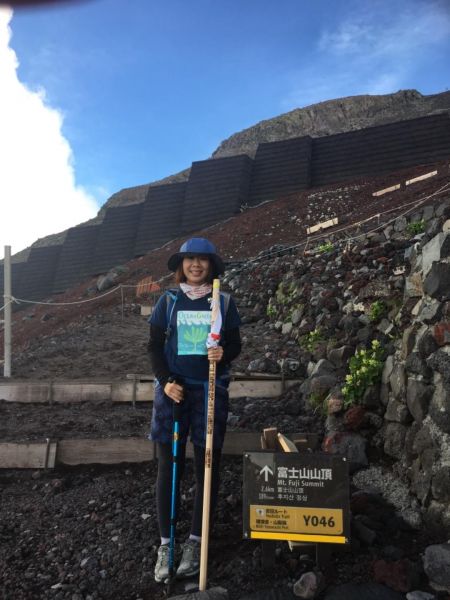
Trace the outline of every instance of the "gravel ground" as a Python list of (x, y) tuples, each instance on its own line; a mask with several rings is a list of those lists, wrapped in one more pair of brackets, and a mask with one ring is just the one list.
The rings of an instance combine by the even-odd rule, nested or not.
[[(106, 467), (95, 466), (59, 469), (52, 471), (2, 471), (0, 475), (0, 497), (2, 518), (0, 522), (0, 599), (5, 600), (97, 600), (158, 600), (164, 597), (164, 586), (153, 582), (153, 571), (159, 542), (154, 504), (156, 464), (152, 463)], [(289, 589), (301, 574), (312, 568), (311, 547), (290, 552), (285, 542), (277, 543), (275, 568), (268, 570), (261, 567), (261, 546), (259, 542), (242, 540), (242, 462), (240, 458), (224, 458), (221, 470), (222, 484), (217, 512), (210, 543), (208, 567), (208, 587), (219, 585), (227, 589), (231, 600), (235, 600), (258, 590), (285, 590), (280, 597), (290, 598)], [(350, 581), (358, 583), (372, 580), (372, 565), (377, 558), (397, 557), (408, 561), (417, 576), (417, 585), (423, 584), (416, 564), (427, 540), (421, 538), (421, 533), (408, 530), (393, 514), (393, 509), (380, 504), (379, 498), (368, 510), (367, 498), (358, 493), (358, 505), (353, 504), (353, 512), (376, 524), (377, 540), (368, 547), (355, 539), (350, 552), (336, 551), (329, 563), (322, 566), (327, 588), (332, 585)], [(182, 487), (181, 516), (188, 516), (194, 493), (192, 467), (188, 459), (185, 482)], [(188, 534), (190, 524), (183, 519), (178, 525), (178, 539), (182, 542)], [(185, 581), (176, 582), (172, 595), (184, 593)]]

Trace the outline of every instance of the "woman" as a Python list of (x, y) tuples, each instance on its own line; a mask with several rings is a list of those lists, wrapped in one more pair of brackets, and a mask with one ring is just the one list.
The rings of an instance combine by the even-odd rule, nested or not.
[(184, 472), (186, 443), (189, 430), (194, 449), (194, 466), (196, 486), (190, 535), (184, 544), (182, 558), (176, 573), (178, 577), (189, 577), (199, 573), (203, 495), (206, 407), (209, 361), (217, 362), (211, 493), (211, 514), (217, 501), (219, 485), (219, 468), (228, 412), (228, 400), (229, 364), (239, 354), (241, 347), (239, 328), (241, 321), (234, 301), (226, 294), (221, 294), (222, 329), (219, 347), (207, 348), (206, 341), (211, 323), (212, 280), (224, 272), (224, 265), (213, 244), (204, 238), (191, 238), (182, 245), (179, 252), (171, 256), (168, 262), (169, 269), (175, 272), (175, 281), (179, 287), (163, 295), (157, 303), (150, 319), (150, 336), (148, 348), (156, 381), (150, 438), (157, 443), (158, 457), (158, 474), (156, 488), (156, 503), (161, 540), (155, 572), (155, 581), (160, 582), (167, 580), (169, 567), (170, 519), (172, 464), (173, 403), (180, 403), (181, 410), (176, 501), (179, 507), (179, 484)]

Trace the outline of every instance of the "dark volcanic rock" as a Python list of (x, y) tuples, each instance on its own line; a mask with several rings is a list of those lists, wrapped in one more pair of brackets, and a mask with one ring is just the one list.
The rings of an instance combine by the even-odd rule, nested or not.
[(450, 263), (433, 263), (433, 264), (423, 284), (425, 293), (434, 298), (441, 300), (447, 300), (450, 296)]

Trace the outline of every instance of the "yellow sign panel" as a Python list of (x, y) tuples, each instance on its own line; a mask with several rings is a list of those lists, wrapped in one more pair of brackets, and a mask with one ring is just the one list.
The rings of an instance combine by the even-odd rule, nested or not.
[(256, 531), (287, 533), (296, 533), (337, 536), (343, 534), (343, 509), (306, 508), (295, 506), (280, 506), (254, 505), (250, 504), (250, 527), (252, 531)]
[(253, 531), (249, 534), (251, 539), (278, 540), (295, 541), (299, 542), (318, 543), (348, 544), (348, 539), (344, 536), (335, 536), (300, 534), (284, 533), (257, 532)]

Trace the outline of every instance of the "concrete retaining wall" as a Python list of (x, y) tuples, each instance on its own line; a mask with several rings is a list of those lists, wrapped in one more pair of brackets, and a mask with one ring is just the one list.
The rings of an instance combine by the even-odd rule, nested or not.
[(42, 299), (54, 292), (59, 292), (91, 275), (102, 273), (173, 239), (222, 221), (238, 213), (242, 207), (292, 194), (308, 188), (368, 176), (374, 176), (421, 164), (426, 165), (450, 158), (450, 114), (445, 113), (314, 139), (304, 137), (260, 144), (253, 160), (246, 155), (193, 162), (188, 182), (154, 186), (141, 186), (120, 192), (118, 196), (136, 191), (138, 204), (114, 207), (106, 210), (103, 222), (95, 227), (71, 228), (63, 245), (44, 248), (33, 248), (26, 264), (16, 270), (13, 294), (31, 300)]

